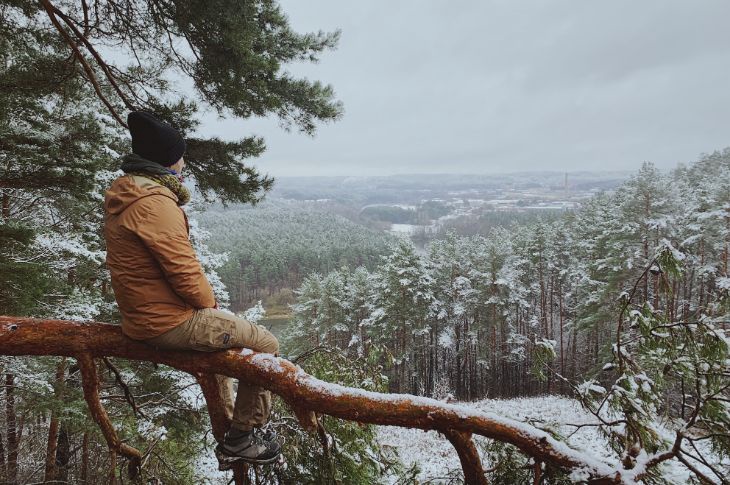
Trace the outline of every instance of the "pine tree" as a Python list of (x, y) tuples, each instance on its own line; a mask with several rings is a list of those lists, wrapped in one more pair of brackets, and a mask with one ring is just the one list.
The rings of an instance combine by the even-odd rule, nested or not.
[[(257, 202), (272, 185), (273, 178), (261, 174), (243, 160), (260, 155), (265, 147), (263, 139), (252, 135), (237, 141), (198, 137), (194, 134), (201, 120), (196, 98), (220, 115), (242, 119), (275, 115), (285, 129), (296, 128), (307, 134), (314, 134), (317, 123), (337, 119), (343, 111), (330, 86), (291, 75), (282, 68), (289, 63), (303, 61), (316, 62), (322, 52), (336, 45), (340, 32), (299, 34), (293, 31), (276, 0), (235, 1), (157, 0), (151, 3), (137, 0), (59, 1), (43, 0), (39, 2), (6, 0), (1, 2), (3, 28), (5, 51), (18, 52), (29, 37), (44, 51), (33, 71), (26, 71), (27, 83), (14, 85), (15, 89), (37, 94), (48, 81), (59, 89), (77, 84), (86, 87), (87, 100), (95, 100), (118, 127), (125, 126), (123, 111), (139, 109), (150, 111), (179, 129), (187, 139), (186, 166), (195, 179), (199, 189), (207, 197), (219, 196), (224, 201)], [(180, 94), (179, 86), (169, 81), (181, 78), (195, 86), (195, 95)], [(30, 72), (43, 73), (38, 81), (27, 76)], [(104, 117), (98, 116), (93, 123), (98, 131)], [(86, 126), (84, 132), (94, 132), (93, 127)], [(112, 53), (107, 46), (115, 46)]]

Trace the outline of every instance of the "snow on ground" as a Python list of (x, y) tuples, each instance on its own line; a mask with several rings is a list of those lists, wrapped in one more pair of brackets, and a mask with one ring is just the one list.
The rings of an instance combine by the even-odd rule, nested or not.
[[(410, 467), (416, 462), (420, 470), (418, 478), (419, 482), (440, 483), (438, 477), (446, 477), (450, 471), (461, 469), (458, 457), (454, 449), (445, 437), (434, 431), (426, 432), (419, 430), (388, 426), (381, 426), (378, 430), (378, 438), (382, 446), (394, 448), (405, 466)], [(577, 401), (566, 397), (556, 396), (541, 396), (537, 397), (502, 400), (488, 399), (471, 403), (462, 404), (486, 412), (491, 412), (513, 419), (526, 422), (540, 428), (556, 430), (565, 438), (577, 429), (566, 424), (576, 424), (595, 423), (595, 418), (583, 409)], [(582, 427), (566, 440), (570, 446), (593, 456), (602, 461), (616, 465), (616, 460), (607, 458), (613, 456), (605, 440), (594, 427)], [(665, 468), (665, 476), (670, 483), (683, 484), (688, 483), (688, 471), (674, 460)], [(492, 465), (483, 459), (484, 468), (488, 468)], [(476, 442), (484, 438), (475, 436)]]
[[(420, 471), (418, 477), (419, 481), (433, 480), (446, 475), (455, 469), (460, 469), (460, 462), (454, 449), (445, 437), (434, 431), (424, 431), (413, 429), (389, 426), (380, 426), (378, 432), (378, 440), (382, 446), (394, 449), (405, 467), (410, 468), (416, 463)], [(389, 483), (395, 483), (394, 479)]]
[[(378, 437), (381, 445), (393, 447), (397, 451), (402, 462), (407, 468), (417, 463), (421, 471), (419, 481), (431, 480), (448, 475), (450, 471), (461, 468), (457, 454), (451, 444), (439, 433), (432, 431), (426, 432), (419, 430), (387, 426), (379, 427)], [(559, 426), (566, 423), (579, 424), (594, 422), (594, 418), (582, 409), (577, 401), (565, 397), (555, 396), (538, 397), (503, 400), (488, 399), (470, 403), (460, 403), (482, 411), (491, 412), (520, 421), (524, 421), (541, 428), (559, 429), (560, 434), (566, 436), (576, 429), (570, 426)], [(583, 427), (567, 441), (573, 447), (600, 458), (607, 456), (608, 452), (605, 442), (593, 427)], [(485, 461), (483, 465), (487, 468), (491, 465)], [(481, 437), (475, 436), (475, 440), (481, 440)]]
[[(542, 396), (537, 397), (502, 400), (488, 399), (470, 403), (458, 403), (483, 412), (491, 412), (504, 417), (528, 423), (539, 428), (557, 431), (562, 436), (567, 437), (567, 443), (572, 447), (614, 466), (618, 465), (604, 438), (595, 427), (584, 427), (577, 430), (568, 424), (577, 424), (595, 423), (595, 418), (583, 409), (576, 400), (560, 396)], [(407, 469), (417, 464), (420, 471), (418, 478), (419, 483), (429, 482), (429, 484), (452, 483), (453, 472), (462, 470), (458, 457), (454, 449), (445, 437), (434, 431), (425, 432), (420, 430), (389, 426), (378, 426), (378, 440), (381, 446), (395, 450)], [(225, 484), (229, 477), (223, 472), (217, 471), (217, 462), (212, 452), (214, 441), (208, 436), (211, 451), (203, 456), (197, 456), (196, 467), (206, 479), (205, 484)], [(688, 471), (675, 460), (669, 462), (664, 470), (664, 476), (670, 484), (687, 484), (689, 477)], [(483, 458), (483, 464), (486, 469), (493, 465)], [(658, 431), (665, 432), (671, 438), (670, 433), (664, 428), (657, 426)], [(474, 436), (475, 441), (485, 440), (478, 436)], [(395, 479), (391, 478), (389, 482), (395, 484)]]

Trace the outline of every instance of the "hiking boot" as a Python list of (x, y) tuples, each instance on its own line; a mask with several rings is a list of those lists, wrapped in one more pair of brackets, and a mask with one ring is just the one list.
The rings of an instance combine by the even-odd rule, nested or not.
[(273, 463), (279, 458), (281, 451), (281, 446), (277, 439), (275, 431), (271, 428), (263, 431), (257, 428), (247, 433), (233, 429), (227, 433), (223, 442), (216, 447), (215, 452), (219, 462), (219, 469), (222, 470), (230, 469), (231, 465), (236, 462), (243, 462), (256, 465)]

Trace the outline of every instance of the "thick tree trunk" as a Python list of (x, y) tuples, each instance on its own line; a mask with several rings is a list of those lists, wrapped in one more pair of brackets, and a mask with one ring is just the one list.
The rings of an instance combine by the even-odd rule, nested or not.
[(59, 422), (58, 417), (54, 411), (51, 417), (49, 426), (47, 446), (45, 462), (45, 468), (44, 481), (54, 481), (56, 478), (56, 455), (58, 444), (58, 440)]
[[(93, 358), (104, 356), (141, 360), (167, 365), (196, 375), (217, 374), (230, 376), (270, 390), (295, 407), (357, 422), (433, 430), (445, 433), (457, 431), (463, 433), (462, 437), (472, 433), (514, 445), (528, 455), (563, 469), (581, 468), (596, 478), (596, 483), (623, 483), (620, 472), (590, 456), (570, 448), (547, 433), (524, 423), (469, 408), (411, 395), (392, 395), (365, 391), (324, 382), (307, 374), (289, 361), (266, 354), (235, 350), (209, 353), (189, 351), (164, 351), (124, 337), (119, 326), (100, 323), (85, 323), (0, 316), (0, 355), (50, 355), (71, 356), (79, 361), (82, 372), (84, 392), (91, 411), (112, 449), (111, 457), (114, 461), (118, 452), (131, 458), (139, 453), (120, 442), (98, 400), (98, 382)], [(471, 455), (469, 444), (461, 443), (462, 452)]]
[(68, 426), (62, 423), (59, 431), (55, 465), (56, 467), (56, 480), (64, 483), (68, 481), (69, 464), (71, 459), (70, 436)]

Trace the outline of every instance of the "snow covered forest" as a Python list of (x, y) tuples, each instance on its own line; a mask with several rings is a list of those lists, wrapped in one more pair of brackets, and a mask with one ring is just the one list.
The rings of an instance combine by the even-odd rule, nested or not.
[(730, 149), (702, 157), (699, 161), (665, 174), (648, 164), (614, 193), (597, 195), (577, 211), (555, 221), (494, 230), (485, 236), (459, 237), (453, 234), (432, 243), (424, 256), (406, 239), (399, 241), (373, 272), (361, 267), (308, 276), (299, 289), (294, 322), (287, 341), (293, 349), (314, 346), (336, 347), (353, 358), (376, 359), (386, 371), (389, 390), (466, 401), (488, 397), (506, 398), (544, 394), (575, 395), (600, 421), (602, 431), (615, 438), (614, 451), (622, 450), (621, 442), (633, 435), (639, 453), (661, 446), (660, 422), (674, 430), (692, 429), (690, 440), (710, 442), (718, 455), (704, 458), (714, 480), (725, 482), (728, 471), (729, 419), (728, 330), (730, 326), (728, 255), (730, 248)]
[(200, 223), (211, 235), (207, 243), (213, 251), (227, 254), (227, 259), (218, 271), (227, 285), (233, 310), (240, 311), (255, 305), (257, 301), (286, 289), (290, 290), (299, 286), (306, 275), (316, 272), (324, 273), (342, 266), (355, 267), (361, 266), (372, 267), (377, 263), (379, 256), (387, 252), (387, 245), (391, 238), (382, 232), (376, 232), (337, 216), (307, 206), (303, 203), (272, 198), (254, 207), (211, 208), (197, 216)]
[[(615, 191), (597, 195), (561, 218), (494, 228), (484, 235), (464, 237), (451, 234), (420, 251), (406, 238), (394, 239), (315, 211), (294, 209), (282, 200), (257, 209), (265, 216), (247, 232), (262, 245), (237, 244), (235, 220), (252, 221), (254, 210), (208, 211), (200, 199), (190, 212), (193, 243), (223, 305), (230, 301), (224, 280), (249, 277), (238, 259), (246, 253), (273, 261), (265, 266), (280, 287), (297, 281), (284, 279), (299, 260), (302, 283), (295, 292), (294, 318), (284, 336), (284, 354), (323, 380), (376, 391), (412, 393), (451, 402), (474, 403), (475, 409), (491, 410), (549, 431), (588, 456), (632, 469), (646, 483), (723, 483), (728, 470), (728, 209), (730, 202), (730, 150), (724, 150), (666, 174), (648, 164)], [(86, 413), (76, 364), (64, 358), (3, 358), (5, 413), (0, 417), (5, 473), (22, 484), (53, 476), (72, 482), (101, 483), (107, 479), (109, 460), (104, 441)], [(83, 223), (70, 212), (22, 204), (22, 192), (6, 192), (6, 220), (41, 222), (24, 244), (17, 238), (5, 248), (3, 263), (17, 268), (2, 275), (17, 288), (40, 280), (45, 285), (32, 304), (19, 299), (29, 292), (5, 292), (5, 311), (76, 320), (116, 320), (115, 309), (104, 268), (99, 219), (89, 218), (104, 186), (115, 173), (99, 171), (86, 199), (76, 199)], [(125, 440), (148, 452), (145, 473), (165, 483), (222, 482), (227, 479), (211, 462), (211, 440), (200, 390), (188, 374), (147, 364), (108, 359), (103, 362), (103, 399)], [(462, 474), (435, 434), (424, 435), (424, 447), (412, 448), (413, 433), (326, 419), (322, 422), (335, 447), (327, 455), (318, 440), (292, 425), (292, 411), (277, 401), (274, 423), (287, 440), (287, 469), (255, 472), (263, 483), (377, 483), (458, 482)], [(536, 477), (530, 459), (496, 440), (476, 440), (489, 476), (495, 483), (524, 483)], [(581, 482), (583, 475), (546, 467), (540, 475), (544, 483)], [(674, 448), (679, 436), (686, 453), (663, 458), (662, 466), (648, 466)], [(218, 220), (233, 239), (214, 237), (205, 229)], [(267, 309), (255, 304), (246, 317), (259, 322)], [(236, 248), (228, 255), (209, 249), (211, 243)], [(218, 274), (231, 259), (235, 262), (232, 272)], [(556, 416), (554, 406), (572, 409)], [(440, 450), (436, 462), (426, 449)], [(340, 236), (318, 238), (329, 230)]]
[[(426, 255), (420, 255), (409, 241), (403, 238), (373, 272), (362, 268), (309, 275), (299, 289), (293, 341), (335, 346), (354, 355), (368, 354), (370, 346), (386, 349), (391, 363), (391, 390), (428, 395), (452, 393), (458, 399), (468, 400), (485, 397), (510, 397), (568, 391), (567, 382), (553, 375), (552, 370), (573, 381), (591, 376), (605, 382), (612, 372), (597, 372), (612, 359), (611, 346), (616, 340), (616, 321), (634, 283), (639, 283), (630, 303), (648, 303), (647, 311), (673, 325), (683, 322), (702, 322), (724, 330), (729, 319), (723, 302), (730, 284), (728, 277), (730, 178), (730, 149), (664, 175), (649, 163), (615, 192), (594, 197), (579, 210), (556, 221), (495, 229), (485, 236), (459, 237), (453, 234), (430, 245)], [(662, 255), (670, 255), (682, 269), (678, 275), (661, 268)], [(685, 414), (686, 401), (669, 401)], [(671, 337), (669, 330), (658, 333)]]
[[(449, 210), (437, 196), (398, 211), (369, 198), (370, 184), (331, 187), (330, 179), (311, 180), (313, 190), (282, 184), (291, 200), (264, 200), (274, 192), (274, 180), (250, 162), (265, 152), (264, 138), (237, 128), (235, 139), (210, 135), (206, 123), (271, 117), (282, 128), (312, 135), (320, 124), (340, 119), (345, 111), (332, 86), (290, 73), (287, 66), (314, 62), (337, 45), (341, 32), (296, 33), (276, 0), (199, 2), (172, 0), (0, 0), (0, 345), (7, 352), (0, 356), (0, 483), (295, 484), (568, 484), (728, 484), (730, 467), (730, 147), (665, 173), (648, 162), (617, 189), (610, 183), (590, 198), (553, 209), (548, 216), (494, 211), (478, 224), (467, 217), (452, 220), (453, 232), (423, 235), (424, 248), (384, 231), (383, 219), (364, 220), (367, 215), (420, 223)], [(43, 335), (44, 342), (66, 343), (69, 329), (107, 328), (117, 333), (120, 318), (105, 262), (102, 201), (130, 144), (124, 113), (135, 110), (152, 111), (186, 138), (185, 177), (194, 199), (186, 206), (192, 243), (221, 307), (264, 325), (271, 306), (291, 312), (280, 338), (282, 359), (236, 351), (205, 354), (207, 358), (259, 359), (259, 370), (285, 373), (282, 364), (342, 408), (322, 415), (275, 397), (271, 424), (285, 441), (283, 465), (218, 471), (212, 413), (195, 374), (164, 363), (89, 354), (19, 351), (19, 318), (29, 327), (52, 320), (67, 330)], [(392, 202), (409, 206), (420, 185), (406, 176), (380, 184)], [(347, 194), (363, 205), (356, 208), (299, 204), (315, 190), (324, 198)], [(110, 440), (89, 408), (89, 368), (97, 388), (92, 390), (118, 439)], [(420, 175), (444, 193), (472, 178), (469, 174)], [(364, 400), (379, 413), (378, 420), (351, 414), (344, 396)], [(412, 413), (399, 427), (379, 426), (392, 416)], [(138, 464), (119, 451), (124, 446), (139, 451)], [(451, 427), (426, 433), (439, 418)], [(303, 414), (314, 421), (314, 432), (305, 431)], [(481, 419), (482, 430), (458, 428)], [(511, 183), (522, 174), (500, 175)], [(489, 175), (473, 176), (486, 186)]]

